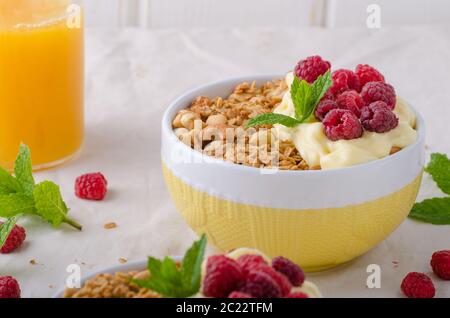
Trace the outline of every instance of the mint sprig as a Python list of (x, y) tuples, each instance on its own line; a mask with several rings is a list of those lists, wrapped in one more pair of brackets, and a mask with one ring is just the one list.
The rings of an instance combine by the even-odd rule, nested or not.
[[(450, 196), (442, 197), (427, 199), (419, 203), (415, 203), (409, 215), (410, 218), (429, 223), (442, 225), (445, 224), (450, 224)], [(450, 161), (445, 154), (433, 153), (431, 155), (431, 159), (428, 165), (426, 166), (425, 171), (430, 174), (437, 185), (445, 194), (450, 194)]]
[(427, 199), (419, 203), (415, 203), (409, 215), (410, 218), (433, 224), (437, 225), (441, 225), (450, 224), (450, 197), (445, 197), (441, 198), (437, 198)]
[(425, 171), (431, 175), (433, 179), (441, 190), (446, 194), (450, 195), (450, 161), (447, 156), (448, 155), (437, 153), (432, 153), (431, 158), (429, 163), (425, 169)]
[(203, 260), (207, 241), (205, 235), (201, 235), (203, 236), (189, 248), (183, 258), (179, 269), (176, 263), (172, 258), (167, 257), (162, 260), (157, 259), (153, 257), (149, 257), (147, 266), (150, 273), (149, 278), (142, 280), (134, 279), (133, 282), (141, 287), (147, 288), (156, 292), (163, 296), (171, 298), (182, 298), (189, 297), (196, 294), (200, 290), (201, 272), (201, 267)]
[(295, 74), (294, 79), (290, 89), (291, 96), (294, 106), (295, 114), (295, 118), (281, 114), (269, 113), (259, 115), (249, 121), (246, 126), (247, 128), (257, 126), (279, 124), (289, 127), (294, 127), (309, 120), (314, 113), (317, 106), (332, 84), (331, 74), (329, 70), (326, 73), (320, 76), (311, 84), (304, 80), (300, 80)]
[[(17, 221), (22, 215), (33, 215), (38, 216), (57, 227), (62, 223), (66, 223), (81, 231), (82, 226), (67, 216), (68, 209), (62, 198), (60, 191), (59, 186), (52, 182), (46, 180), (36, 186), (32, 172), (32, 163), (29, 149), (26, 145), (21, 144), (14, 166), (14, 176), (7, 171), (0, 167), (0, 217), (9, 219), (0, 227), (1, 233), (6, 233), (9, 226)], [(7, 237), (0, 236), (0, 249), (4, 244)]]

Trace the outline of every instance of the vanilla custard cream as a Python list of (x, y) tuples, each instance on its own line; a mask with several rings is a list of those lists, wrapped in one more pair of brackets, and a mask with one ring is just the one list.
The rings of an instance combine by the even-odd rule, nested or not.
[[(281, 140), (285, 141), (289, 140), (292, 141), (302, 157), (310, 167), (314, 168), (329, 169), (347, 167), (362, 163), (368, 162), (385, 157), (389, 155), (393, 147), (403, 148), (413, 143), (417, 138), (417, 132), (414, 128), (416, 123), (416, 118), (414, 113), (402, 99), (398, 98), (394, 112), (399, 119), (399, 123), (397, 127), (390, 131), (385, 133), (379, 133), (364, 131), (363, 136), (357, 139), (332, 141), (328, 139), (323, 130), (323, 126), (321, 122), (307, 122), (291, 128), (278, 124), (274, 125), (278, 132)], [(286, 78), (286, 82), (289, 88), (285, 94), (281, 103), (273, 112), (289, 116), (294, 117), (295, 112), (293, 103), (290, 92), (290, 87), (294, 78), (293, 72), (287, 74)]]

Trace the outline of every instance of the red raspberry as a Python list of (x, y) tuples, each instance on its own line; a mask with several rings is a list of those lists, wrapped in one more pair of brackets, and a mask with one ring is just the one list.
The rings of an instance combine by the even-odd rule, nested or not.
[(333, 84), (329, 90), (332, 94), (336, 95), (348, 90), (354, 90), (358, 92), (361, 90), (361, 87), (359, 79), (353, 71), (345, 69), (340, 69), (333, 72), (332, 75)]
[(17, 281), (17, 280), (10, 276), (0, 276), (0, 298), (20, 298), (21, 294), (20, 286), (19, 285)]
[[(3, 246), (0, 250), (0, 253), (5, 254), (11, 253), (11, 252), (15, 250), (21, 246), (26, 237), (26, 232), (24, 228), (18, 225), (15, 225), (10, 233)], [(4, 224), (1, 221), (0, 224)]]
[(280, 288), (274, 279), (267, 274), (263, 272), (259, 271), (253, 271), (248, 274), (244, 286), (239, 290), (256, 298), (280, 298), (282, 294)]
[(273, 268), (284, 275), (288, 278), (292, 285), (298, 287), (302, 285), (305, 279), (305, 275), (303, 271), (299, 266), (288, 259), (280, 256), (279, 257), (275, 257), (272, 261)]
[(387, 132), (397, 127), (399, 119), (398, 118), (393, 111), (392, 112), (385, 103), (381, 101), (377, 101), (363, 108), (360, 119), (363, 126), (366, 130), (374, 132), (381, 133)]
[(333, 109), (335, 109), (339, 108), (336, 102), (330, 99), (322, 99), (316, 108), (315, 113), (315, 117), (322, 122), (327, 113)]
[(388, 107), (392, 110), (395, 108), (396, 100), (396, 94), (394, 88), (390, 84), (379, 82), (368, 82), (363, 88), (361, 92), (361, 96), (366, 104), (367, 105), (373, 102), (378, 101), (382, 101), (386, 103)]
[(308, 298), (310, 297), (306, 294), (301, 292), (294, 292), (289, 294), (284, 298)]
[(281, 293), (281, 297), (283, 297), (288, 294), (291, 290), (292, 289), (292, 285), (287, 276), (277, 271), (273, 268), (268, 265), (259, 265), (258, 268), (254, 269), (254, 271), (263, 272), (268, 275), (276, 282), (280, 289)]
[(415, 272), (409, 272), (406, 276), (402, 281), (401, 288), (403, 292), (407, 297), (412, 298), (433, 298), (435, 294), (435, 288), (432, 281), (426, 274)]
[(255, 269), (261, 265), (268, 265), (266, 261), (262, 256), (253, 254), (247, 254), (239, 257), (237, 260), (243, 271), (245, 276), (252, 270)]
[(439, 277), (445, 280), (450, 280), (450, 250), (441, 250), (443, 251), (438, 251), (434, 253), (433, 252), (432, 258), (430, 264), (432, 268), (434, 273)]
[(374, 68), (366, 64), (358, 64), (356, 68), (355, 73), (359, 79), (359, 81), (362, 88), (366, 83), (371, 82), (385, 82), (384, 76), (377, 70)]
[(361, 137), (363, 133), (363, 129), (361, 124), (357, 116), (352, 112), (348, 110), (342, 109), (334, 109), (327, 114), (323, 121), (324, 129), (325, 133), (330, 140), (335, 141), (342, 139), (348, 140), (357, 138)]
[(294, 71), (296, 75), (299, 79), (304, 79), (309, 83), (313, 83), (319, 76), (325, 73), (330, 69), (331, 65), (328, 61), (324, 61), (320, 56), (310, 56), (303, 60), (299, 61)]
[(221, 298), (226, 298), (231, 292), (239, 289), (244, 280), (244, 275), (240, 265), (234, 260), (223, 255), (216, 255), (208, 258), (205, 277), (203, 283), (203, 294), (208, 297)]
[(356, 91), (352, 90), (348, 91), (346, 91), (341, 94), (337, 97), (336, 102), (339, 107), (340, 108), (347, 109), (351, 111), (358, 117), (360, 117), (361, 113), (361, 109), (363, 108), (365, 104), (362, 98)]
[(79, 198), (91, 200), (103, 200), (106, 194), (107, 190), (107, 181), (103, 174), (99, 173), (89, 173), (78, 177), (75, 182), (75, 193)]
[(229, 294), (228, 298), (252, 298), (252, 296), (246, 293), (241, 292), (237, 291), (233, 291), (233, 292)]

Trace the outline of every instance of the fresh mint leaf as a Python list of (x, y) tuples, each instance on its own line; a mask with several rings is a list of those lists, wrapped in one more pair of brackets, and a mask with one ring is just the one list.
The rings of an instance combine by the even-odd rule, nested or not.
[(311, 114), (314, 112), (321, 99), (325, 96), (326, 93), (332, 85), (333, 83), (329, 69), (327, 72), (322, 75), (319, 76), (313, 84), (312, 87), (312, 102), (313, 108)]
[(35, 212), (35, 204), (33, 198), (24, 194), (20, 193), (14, 193), (6, 195), (0, 195), (0, 217), (8, 218), (13, 217), (18, 214), (29, 214)]
[(8, 237), (18, 220), (20, 216), (18, 215), (8, 219), (2, 224), (0, 226), (0, 249), (3, 247)]
[(421, 221), (438, 225), (450, 224), (450, 197), (446, 197), (442, 198), (438, 198), (428, 199), (414, 205), (408, 217)]
[(300, 80), (297, 76), (295, 76), (290, 91), (292, 100), (294, 104), (295, 110), (295, 115), (296, 119), (303, 123), (309, 119), (313, 114), (318, 104), (330, 87), (331, 87), (332, 83), (331, 74), (329, 70), (325, 74), (321, 75), (315, 80), (313, 84), (310, 84), (304, 80)]
[(433, 179), (441, 190), (445, 193), (450, 195), (450, 161), (447, 156), (448, 155), (437, 153), (431, 154), (431, 159), (429, 163), (425, 169), (425, 171), (431, 175)]
[(313, 95), (312, 87), (309, 83), (304, 80), (300, 80), (297, 76), (295, 76), (290, 90), (292, 100), (294, 105), (295, 111), (295, 116), (298, 121), (303, 122), (309, 117), (310, 111), (313, 106), (312, 103), (312, 93)]
[(36, 214), (40, 216), (54, 226), (58, 226), (62, 223), (66, 223), (74, 227), (79, 230), (83, 228), (77, 223), (71, 219), (67, 215), (68, 209), (65, 203), (62, 198), (60, 191), (59, 186), (52, 182), (48, 181), (45, 181), (35, 186), (33, 193), (35, 202)]
[(205, 250), (207, 241), (206, 237), (207, 236), (203, 234), (199, 241), (195, 242), (190, 249), (189, 248), (184, 256), (183, 261), (181, 267), (181, 275), (183, 287), (187, 290), (194, 294), (200, 289), (201, 273), (201, 267), (204, 257)]
[(247, 128), (256, 126), (265, 125), (281, 124), (288, 127), (293, 127), (297, 126), (300, 122), (294, 118), (285, 115), (273, 113), (265, 113), (267, 114), (262, 114), (255, 117), (250, 120), (249, 121), (246, 126)]
[(13, 176), (7, 171), (0, 167), (0, 195), (10, 194), (12, 193), (21, 192), (22, 190), (21, 186), (15, 177)]
[(32, 195), (33, 193), (35, 182), (32, 173), (32, 164), (29, 147), (21, 143), (19, 150), (19, 153), (15, 161), (14, 168), (15, 177), (22, 188), (24, 193), (28, 195)]
[(153, 257), (148, 257), (147, 267), (151, 275), (148, 279), (142, 280), (136, 279), (131, 281), (139, 286), (152, 290), (166, 297), (177, 297), (177, 296), (171, 283), (163, 277), (162, 272), (162, 261), (159, 260)]
[(332, 80), (330, 71), (327, 71), (326, 73), (318, 77), (314, 83), (310, 84), (304, 80), (300, 80), (297, 76), (295, 76), (290, 88), (291, 99), (294, 105), (295, 114), (295, 118), (285, 115), (272, 113), (259, 115), (249, 121), (246, 126), (251, 127), (261, 125), (267, 125), (280, 124), (289, 127), (294, 127), (309, 120), (313, 115), (318, 104), (331, 86), (332, 84)]
[(149, 257), (147, 266), (150, 273), (150, 278), (143, 280), (131, 280), (136, 284), (141, 287), (147, 288), (156, 292), (163, 296), (167, 297), (180, 298), (189, 297), (195, 294), (200, 290), (201, 270), (201, 266), (203, 261), (206, 244), (206, 237), (204, 234), (199, 241), (194, 242), (192, 246), (186, 253), (181, 264), (181, 268), (179, 268), (173, 259), (167, 257), (162, 261), (153, 257)]

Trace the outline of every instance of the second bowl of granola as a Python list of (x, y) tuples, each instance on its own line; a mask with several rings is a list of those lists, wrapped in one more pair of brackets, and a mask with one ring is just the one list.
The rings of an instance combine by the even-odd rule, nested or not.
[[(390, 235), (407, 216), (416, 198), (422, 175), (424, 156), (424, 124), (420, 115), (415, 112), (417, 137), (413, 143), (400, 150), (393, 149), (392, 154), (381, 159), (342, 168), (317, 170), (307, 164), (291, 141), (282, 141), (278, 144), (277, 153), (278, 166), (275, 170), (268, 158), (253, 158), (245, 145), (242, 158), (236, 153), (220, 158), (211, 154), (208, 145), (223, 139), (226, 134), (224, 128), (241, 127), (244, 122), (258, 114), (271, 112), (280, 105), (288, 87), (284, 80), (274, 80), (283, 76), (251, 76), (243, 78), (234, 78), (206, 85), (187, 92), (168, 107), (162, 122), (162, 163), (165, 180), (176, 207), (194, 230), (198, 233), (206, 233), (211, 243), (221, 251), (226, 251), (241, 247), (251, 247), (264, 251), (268, 256), (285, 255), (295, 261), (307, 271), (320, 271), (348, 261), (366, 252)], [(202, 139), (195, 150), (194, 119), (200, 119), (203, 135), (210, 125), (219, 129), (219, 134), (208, 140)], [(266, 139), (274, 138), (269, 132)], [(248, 143), (252, 136), (243, 139)], [(228, 154), (225, 146), (224, 153)]]

